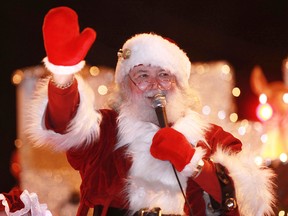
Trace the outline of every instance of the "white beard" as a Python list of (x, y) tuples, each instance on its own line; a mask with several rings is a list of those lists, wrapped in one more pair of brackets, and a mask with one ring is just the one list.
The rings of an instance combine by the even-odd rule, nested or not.
[[(131, 118), (145, 122), (149, 122), (158, 125), (158, 120), (156, 115), (155, 110), (152, 105), (153, 101), (153, 96), (160, 92), (156, 90), (148, 92), (143, 95), (137, 95), (131, 94), (129, 100), (124, 100), (121, 105), (120, 110), (120, 115), (126, 113)], [(187, 98), (189, 96), (177, 88), (175, 88), (172, 92), (164, 93), (166, 97), (166, 101), (167, 103), (165, 107), (166, 112), (168, 121), (170, 123), (176, 122), (180, 118), (184, 116), (187, 109), (191, 109), (195, 103), (193, 100), (197, 97)]]
[[(168, 161), (162, 161), (154, 158), (150, 153), (150, 148), (152, 140), (155, 134), (159, 129), (157, 117), (154, 109), (151, 105), (151, 100), (138, 95), (132, 95), (130, 100), (122, 103), (119, 115), (119, 127), (117, 148), (128, 145), (127, 154), (130, 155), (133, 161), (128, 175), (126, 191), (129, 202), (129, 209), (135, 212), (143, 208), (149, 208), (160, 207), (163, 214), (184, 214), (183, 209), (185, 201), (180, 189), (178, 183), (171, 165)], [(207, 125), (201, 119), (197, 113), (191, 110), (191, 98), (187, 100), (180, 90), (177, 89), (170, 93), (166, 94), (167, 103), (166, 110), (169, 122), (174, 123), (173, 127), (184, 134), (193, 146), (198, 141), (204, 139), (204, 130), (207, 129)], [(187, 188), (187, 178), (179, 173), (179, 179), (184, 190)]]

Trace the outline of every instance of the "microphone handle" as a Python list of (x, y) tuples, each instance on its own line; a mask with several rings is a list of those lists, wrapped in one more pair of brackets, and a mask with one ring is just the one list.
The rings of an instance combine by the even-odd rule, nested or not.
[(166, 110), (164, 106), (157, 106), (155, 109), (156, 114), (158, 119), (159, 124), (161, 128), (168, 127), (168, 122), (166, 112)]

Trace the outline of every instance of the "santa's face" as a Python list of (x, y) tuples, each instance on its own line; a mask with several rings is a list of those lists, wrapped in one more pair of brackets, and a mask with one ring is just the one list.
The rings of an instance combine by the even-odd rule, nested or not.
[(161, 93), (165, 95), (169, 94), (171, 91), (172, 93), (176, 86), (176, 80), (175, 76), (171, 74), (171, 72), (164, 69), (160, 67), (152, 66), (139, 65), (132, 68), (128, 75), (129, 79), (129, 86), (133, 95), (137, 95), (138, 99), (140, 95), (140, 97), (145, 100), (146, 103), (150, 106), (153, 98), (156, 94)]
[(166, 97), (166, 111), (169, 123), (172, 123), (185, 114), (185, 110), (190, 107), (191, 108), (195, 102), (194, 97), (188, 89), (179, 88), (176, 78), (170, 71), (164, 70), (160, 67), (139, 65), (131, 69), (125, 80), (121, 85), (121, 100), (120, 107), (121, 113), (126, 113), (127, 117), (158, 124), (158, 122), (153, 105), (154, 95), (161, 93)]

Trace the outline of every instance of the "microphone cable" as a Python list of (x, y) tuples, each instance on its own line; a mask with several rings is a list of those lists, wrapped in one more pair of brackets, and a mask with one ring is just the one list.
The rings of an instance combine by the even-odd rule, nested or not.
[[(153, 100), (152, 103), (152, 107), (154, 108), (158, 119), (159, 125), (162, 128), (169, 127), (167, 118), (165, 106), (166, 106), (166, 99), (165, 94), (161, 93), (155, 95)], [(182, 194), (187, 205), (189, 209), (189, 215), (192, 216), (193, 216), (193, 214), (192, 209), (186, 196), (182, 186), (175, 168), (173, 164), (171, 164), (176, 178)]]

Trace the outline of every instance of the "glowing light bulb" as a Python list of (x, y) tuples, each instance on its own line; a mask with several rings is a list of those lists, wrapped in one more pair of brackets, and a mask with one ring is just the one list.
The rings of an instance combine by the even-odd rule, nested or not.
[(268, 139), (268, 135), (267, 134), (263, 134), (263, 136), (262, 134), (260, 138), (262, 142), (263, 143), (267, 143)]
[(256, 109), (256, 114), (259, 120), (263, 121), (267, 121), (268, 120), (272, 117), (273, 113), (273, 109), (272, 108), (269, 104), (265, 103), (266, 104), (259, 104)]
[(103, 85), (100, 85), (98, 88), (98, 93), (101, 95), (106, 95), (108, 93), (108, 89), (107, 86)]
[(283, 95), (283, 99), (284, 103), (288, 104), (288, 93), (286, 93)]
[(211, 112), (211, 108), (207, 105), (205, 105), (202, 109), (202, 113), (205, 115), (209, 115)]
[(232, 91), (232, 95), (236, 97), (239, 97), (241, 93), (240, 89), (238, 87), (234, 87)]
[(262, 105), (263, 104), (267, 103), (267, 95), (263, 93), (259, 96), (259, 101)]
[(13, 84), (16, 85), (20, 84), (24, 78), (24, 72), (21, 70), (16, 70), (13, 74), (11, 79)]
[(97, 66), (93, 66), (91, 67), (90, 67), (89, 71), (92, 76), (96, 76), (99, 75), (100, 71), (100, 70)]
[(256, 156), (254, 160), (254, 162), (257, 163), (255, 164), (259, 166), (263, 164), (263, 160), (261, 156)]
[(238, 129), (238, 134), (242, 135), (242, 136), (246, 134), (246, 128), (244, 126), (240, 126)]
[(280, 161), (284, 163), (287, 162), (287, 154), (283, 153), (281, 153), (279, 157)]
[(237, 113), (234, 113), (230, 114), (230, 121), (232, 122), (236, 122), (238, 120), (238, 116)]
[(228, 74), (230, 73), (230, 69), (229, 65), (225, 64), (224, 64), (221, 69), (223, 73)]
[(222, 110), (218, 112), (218, 118), (222, 120), (226, 118), (226, 114), (225, 111)]

